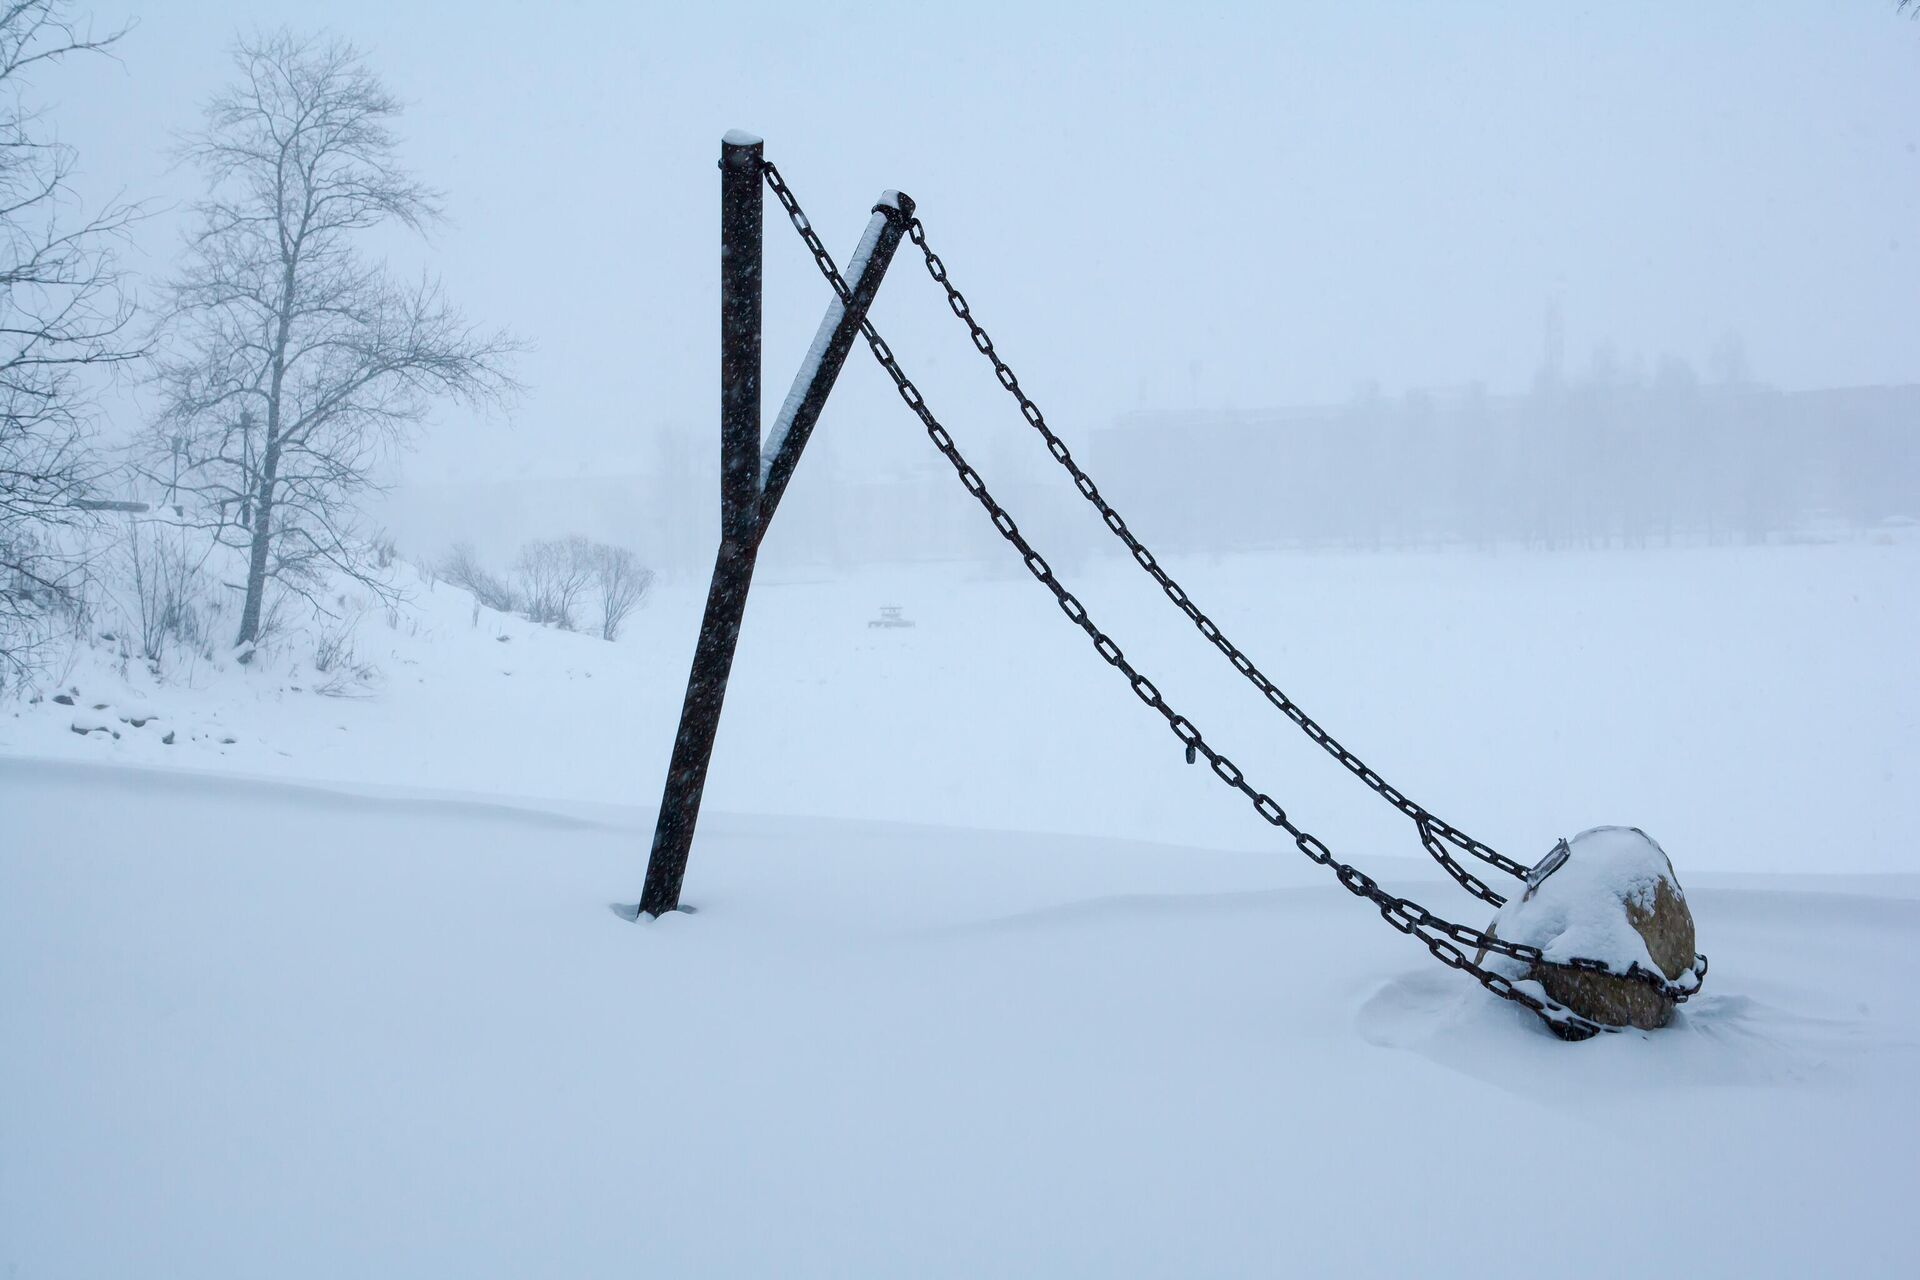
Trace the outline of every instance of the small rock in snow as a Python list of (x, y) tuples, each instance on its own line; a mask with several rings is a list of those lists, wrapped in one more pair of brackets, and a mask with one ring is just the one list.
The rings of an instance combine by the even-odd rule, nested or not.
[(107, 722), (97, 717), (83, 715), (75, 718), (70, 725), (71, 731), (82, 736), (88, 736), (97, 732), (106, 733), (117, 740), (120, 735)]

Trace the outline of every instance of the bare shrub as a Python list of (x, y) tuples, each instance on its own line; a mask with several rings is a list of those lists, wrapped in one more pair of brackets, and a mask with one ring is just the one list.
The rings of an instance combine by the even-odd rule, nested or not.
[(313, 665), (317, 673), (325, 674), (333, 671), (345, 664), (350, 666), (354, 657), (354, 647), (351, 626), (324, 631), (316, 642), (313, 658)]
[(595, 546), (584, 537), (573, 535), (565, 538), (533, 541), (524, 545), (516, 568), (522, 605), (529, 621), (565, 630), (576, 630), (579, 605), (596, 578)]
[(520, 602), (513, 586), (483, 567), (472, 545), (464, 542), (456, 545), (438, 568), (439, 577), (471, 593), (478, 604), (502, 612), (516, 612), (519, 608)]
[(314, 685), (314, 692), (331, 697), (358, 697), (370, 695), (379, 677), (378, 668), (370, 662), (362, 661), (356, 653), (355, 634), (361, 618), (357, 615), (331, 628), (323, 629), (316, 639), (312, 661), (315, 672), (328, 678)]
[(203, 545), (186, 529), (163, 522), (129, 517), (120, 548), (124, 582), (129, 594), (122, 607), (137, 633), (139, 657), (151, 663), (161, 662), (170, 644), (196, 650), (207, 637), (207, 624), (213, 612), (201, 568), (213, 544), (207, 539)]
[(64, 631), (81, 626), (86, 612), (84, 586), (88, 565), (83, 557), (65, 552), (55, 536), (59, 529), (0, 528), (0, 692), (25, 687), (39, 675), (46, 648)]
[(524, 544), (515, 562), (511, 583), (487, 570), (469, 543), (457, 544), (436, 569), (439, 577), (472, 593), (476, 603), (475, 622), (481, 605), (503, 612), (518, 612), (537, 624), (571, 631), (593, 626), (602, 639), (615, 640), (632, 611), (640, 605), (656, 578), (631, 550), (593, 541), (580, 535), (536, 540)]
[(654, 581), (654, 572), (640, 564), (637, 555), (629, 549), (601, 544), (595, 547), (595, 569), (601, 607), (601, 638), (610, 641), (615, 640), (630, 613), (642, 600)]

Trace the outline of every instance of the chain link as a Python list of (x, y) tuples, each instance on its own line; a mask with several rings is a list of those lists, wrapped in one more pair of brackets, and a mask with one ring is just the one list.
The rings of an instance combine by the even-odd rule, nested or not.
[(764, 179), (783, 207), (824, 277), (835, 290), (843, 304), (850, 306), (853, 299), (852, 290), (842, 277), (828, 251), (774, 165), (763, 160)]
[[(1095, 624), (1084, 604), (1058, 578), (1047, 561), (1022, 534), (1012, 516), (995, 500), (982, 477), (960, 452), (951, 434), (938, 420), (869, 318), (860, 330), (874, 356), (967, 491), (979, 502), (1002, 537), (1019, 553), (1028, 571), (1052, 596), (1064, 615), (1090, 639), (1097, 654), (1126, 679), (1139, 701), (1159, 715), (1182, 745), (1204, 759), (1219, 780), (1245, 797), (1264, 821), (1287, 834), (1303, 856), (1329, 869), (1350, 893), (1368, 900), (1396, 930), (1419, 939), (1436, 959), (1471, 976), (1494, 995), (1523, 1005), (1572, 1040), (1622, 1029), (1587, 1018), (1551, 999), (1537, 981), (1513, 978), (1482, 966), (1464, 950), (1470, 946), (1529, 965), (1609, 974), (1648, 984), (1670, 1001), (1683, 1002), (1698, 990), (1706, 972), (1706, 957), (1698, 955), (1689, 981), (1673, 982), (1636, 964), (1620, 974), (1599, 960), (1548, 961), (1541, 949), (1504, 940), (1482, 930), (1443, 919), (1413, 901), (1392, 894), (1366, 873), (1339, 860), (1324, 841), (1298, 826), (1275, 799), (1254, 787), (1231, 759), (1208, 742), (1195, 724), (1168, 704), (1156, 685), (1129, 661), (1120, 646)], [(763, 163), (767, 181), (834, 291), (845, 301), (852, 294), (791, 191), (771, 162)], [(1420, 810), (1423, 831), (1448, 834), (1454, 830)], [(909, 226), (917, 244), (925, 245), (917, 219)], [(937, 279), (944, 283), (944, 267), (929, 253)], [(964, 297), (951, 305), (966, 319)], [(1010, 369), (1000, 377), (1005, 384), (1012, 376)], [(1058, 440), (1049, 433), (1051, 451)]]

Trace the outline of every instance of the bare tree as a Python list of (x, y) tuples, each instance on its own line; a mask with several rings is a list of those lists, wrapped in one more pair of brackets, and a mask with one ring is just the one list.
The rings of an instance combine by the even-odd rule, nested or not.
[(637, 556), (631, 550), (602, 544), (595, 547), (594, 562), (601, 607), (601, 638), (610, 641), (617, 639), (624, 622), (652, 585), (654, 573), (640, 564)]
[(234, 51), (238, 82), (209, 102), (204, 127), (184, 148), (209, 183), (181, 272), (171, 284), (167, 325), (174, 341), (157, 374), (165, 409), (155, 431), (155, 447), (183, 440), (188, 473), (180, 487), (197, 496), (211, 528), (250, 556), (237, 644), (258, 639), (266, 583), (275, 579), (303, 591), (323, 567), (346, 572), (378, 590), (354, 527), (362, 497), (380, 487), (380, 466), (409, 438), (436, 399), (449, 396), (473, 404), (498, 401), (515, 388), (504, 366), (515, 345), (501, 332), (479, 332), (450, 304), (432, 278), (404, 285), (363, 249), (370, 234), (391, 225), (421, 233), (440, 217), (439, 197), (399, 166), (393, 123), (402, 108), (350, 44), (281, 32), (241, 40)]
[(533, 541), (523, 547), (517, 566), (520, 600), (530, 621), (567, 630), (577, 630), (578, 606), (595, 579), (596, 559), (594, 545), (579, 534), (565, 538)]
[(76, 156), (51, 136), (26, 99), (33, 73), (73, 54), (106, 52), (124, 33), (124, 27), (99, 37), (75, 23), (65, 0), (13, 0), (0, 4), (0, 687), (28, 673), (35, 635), (50, 612), (76, 604), (83, 562), (63, 544), (62, 530), (89, 520), (82, 506), (96, 475), (89, 435), (93, 373), (139, 358), (138, 344), (128, 340), (133, 306), (123, 291), (112, 248), (136, 212), (120, 203), (85, 216), (69, 183)]

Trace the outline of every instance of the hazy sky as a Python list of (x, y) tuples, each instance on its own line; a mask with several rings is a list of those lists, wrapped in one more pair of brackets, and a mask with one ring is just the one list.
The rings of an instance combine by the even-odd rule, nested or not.
[[(72, 65), (39, 80), (62, 134), (79, 148), (88, 188), (179, 204), (194, 194), (190, 175), (169, 169), (168, 142), (227, 73), (226, 46), (243, 25), (325, 26), (356, 41), (407, 102), (407, 159), (446, 195), (451, 217), (427, 257), (475, 318), (507, 324), (536, 347), (521, 367), (530, 392), (508, 421), (445, 417), (414, 459), (414, 477), (615, 469), (653, 456), (660, 431), (685, 432), (706, 451), (716, 427), (717, 138), (734, 125), (759, 132), (843, 261), (883, 187), (910, 192), (956, 277), (1062, 429), (1080, 434), (1133, 407), (1251, 407), (1343, 398), (1370, 379), (1387, 391), (1483, 381), (1496, 390), (1524, 387), (1538, 359), (1545, 309), (1557, 300), (1576, 368), (1603, 342), (1625, 362), (1675, 352), (1701, 366), (1725, 334), (1739, 334), (1758, 377), (1785, 387), (1920, 381), (1920, 23), (1895, 17), (1890, 0), (1668, 4), (958, 5), (334, 2), (100, 2), (97, 21), (139, 20), (115, 64)], [(907, 246), (874, 314), (960, 434), (1008, 410)], [(777, 405), (828, 294), (769, 203), (767, 403)], [(882, 461), (926, 449), (869, 359), (857, 354), (826, 419), (832, 449)], [(154, 277), (169, 269), (179, 224), (164, 214), (144, 227), (133, 265)]]

